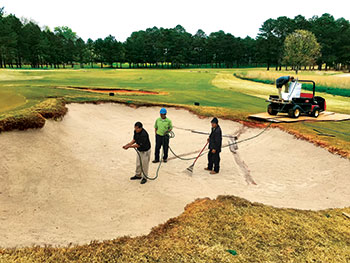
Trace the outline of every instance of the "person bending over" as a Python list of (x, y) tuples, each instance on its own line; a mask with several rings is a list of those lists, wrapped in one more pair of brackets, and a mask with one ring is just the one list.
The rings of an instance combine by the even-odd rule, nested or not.
[(292, 76), (282, 76), (276, 80), (276, 86), (278, 90), (279, 95), (279, 99), (282, 99), (282, 87), (285, 86), (285, 93), (288, 93), (289, 91), (288, 83), (291, 81), (294, 81), (294, 77)]

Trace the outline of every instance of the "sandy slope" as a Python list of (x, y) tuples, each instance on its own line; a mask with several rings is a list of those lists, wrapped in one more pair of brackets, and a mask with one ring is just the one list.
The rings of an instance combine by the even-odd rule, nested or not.
[[(222, 153), (222, 169), (219, 175), (212, 176), (203, 170), (206, 164), (206, 156), (200, 159), (191, 178), (183, 171), (192, 163), (178, 160), (171, 160), (162, 167), (159, 179), (143, 185), (128, 179), (134, 172), (136, 153), (132, 150), (124, 151), (121, 146), (131, 140), (134, 122), (139, 120), (143, 122), (151, 137), (154, 146), (153, 122), (158, 116), (158, 108), (143, 108), (135, 109), (118, 104), (90, 105), (73, 104), (69, 106), (69, 112), (61, 122), (48, 121), (44, 129), (0, 134), (0, 247), (24, 246), (38, 244), (66, 245), (71, 242), (80, 244), (95, 240), (111, 239), (118, 236), (147, 234), (152, 227), (180, 214), (186, 204), (200, 197), (214, 198), (218, 195), (235, 195), (259, 202), (280, 207), (291, 207), (305, 209), (317, 209), (350, 206), (350, 162), (304, 141), (300, 141), (276, 129), (271, 129), (256, 139), (239, 145), (239, 154), (250, 170), (250, 175), (257, 185), (247, 183), (244, 172), (236, 162), (232, 153), (226, 147)], [(179, 154), (198, 150), (205, 144), (206, 136), (175, 128), (176, 138), (171, 141), (172, 148)], [(183, 110), (169, 109), (169, 115), (176, 127), (208, 131), (210, 127), (209, 119), (201, 119)], [(232, 134), (242, 126), (230, 121), (220, 121), (224, 134)], [(240, 136), (243, 139), (259, 133), (260, 129), (248, 129)], [(156, 166), (152, 165), (150, 171), (154, 174)]]

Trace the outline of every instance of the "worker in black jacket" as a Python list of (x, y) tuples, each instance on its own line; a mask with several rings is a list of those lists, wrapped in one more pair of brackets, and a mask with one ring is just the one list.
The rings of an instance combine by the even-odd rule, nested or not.
[(208, 163), (208, 167), (204, 169), (210, 171), (210, 174), (215, 174), (219, 173), (220, 167), (220, 155), (222, 144), (222, 132), (220, 127), (218, 124), (218, 120), (215, 116), (211, 121), (212, 129), (211, 133), (208, 139), (209, 144)]
[(123, 146), (123, 149), (128, 150), (126, 149), (133, 148), (137, 149), (138, 153), (136, 164), (135, 176), (131, 177), (130, 180), (141, 180), (140, 184), (144, 184), (148, 181), (146, 177), (148, 174), (149, 165), (151, 153), (151, 145), (147, 131), (143, 128), (143, 124), (140, 122), (136, 122), (134, 128), (134, 133), (133, 140), (127, 144)]

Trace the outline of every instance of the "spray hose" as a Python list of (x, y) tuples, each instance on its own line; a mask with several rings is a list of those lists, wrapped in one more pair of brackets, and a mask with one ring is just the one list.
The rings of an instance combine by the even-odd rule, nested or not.
[[(141, 168), (143, 176), (148, 179), (150, 180), (154, 180), (158, 178), (161, 165), (164, 154), (164, 147), (163, 145), (162, 153), (162, 157), (159, 164), (157, 169), (156, 174), (154, 177), (150, 177), (145, 173), (143, 169), (141, 156), (139, 151), (135, 148), (134, 148), (138, 155), (140, 159)], [(272, 125), (271, 121), (261, 132), (251, 137), (230, 143), (226, 145), (222, 146), (222, 148), (231, 147), (229, 146), (233, 145), (245, 142), (256, 138), (260, 136), (267, 131), (267, 129)], [(192, 157), (188, 158), (184, 158), (176, 154), (170, 146), (169, 145), (169, 149), (174, 156), (179, 159), (185, 161), (195, 160), (201, 157), (209, 152), (209, 150), (203, 151), (197, 156)], [(175, 138), (175, 134), (172, 130), (164, 136), (163, 140), (163, 144), (164, 146), (164, 142), (167, 138), (166, 137), (167, 135), (168, 139)], [(294, 84), (292, 90), (289, 95), (288, 98), (289, 99), (295, 88), (297, 83), (298, 83), (298, 79), (296, 79)], [(334, 130), (328, 128), (324, 128), (322, 129), (332, 130), (332, 131), (341, 133), (345, 135), (350, 135), (349, 133), (342, 132)], [(282, 112), (287, 104), (284, 104), (282, 108), (278, 111), (278, 113)], [(313, 126), (314, 125), (303, 123), (304, 124), (309, 126)]]
[[(149, 180), (155, 180), (158, 178), (164, 154), (164, 142), (167, 138), (166, 137), (167, 135), (168, 139), (175, 138), (175, 134), (172, 130), (164, 136), (163, 141), (162, 153), (162, 157), (159, 164), (156, 173), (155, 177), (151, 177), (145, 173), (142, 164), (142, 159), (139, 151), (135, 148), (134, 148), (137, 153), (140, 160), (140, 164), (142, 173), (145, 178)], [(259, 133), (258, 134), (248, 138), (232, 143), (230, 143), (222, 147), (223, 148), (229, 147), (229, 146), (240, 143), (248, 141), (256, 138), (262, 135), (272, 124), (272, 122), (270, 122), (264, 129), (264, 130)], [(209, 150), (203, 151), (200, 155), (193, 157), (189, 158), (185, 158), (181, 157), (174, 152), (169, 145), (169, 148), (173, 155), (177, 158), (184, 161), (194, 160), (201, 157), (209, 152)]]
[(139, 151), (135, 148), (134, 148), (138, 155), (140, 163), (142, 173), (145, 178), (149, 180), (154, 180), (158, 178), (164, 154), (164, 144), (165, 140), (169, 139), (170, 140), (171, 138), (175, 138), (175, 133), (172, 131), (168, 131), (163, 138), (162, 156), (160, 159), (160, 160), (156, 173), (157, 174), (153, 177), (151, 177), (145, 173), (143, 168), (141, 155)]

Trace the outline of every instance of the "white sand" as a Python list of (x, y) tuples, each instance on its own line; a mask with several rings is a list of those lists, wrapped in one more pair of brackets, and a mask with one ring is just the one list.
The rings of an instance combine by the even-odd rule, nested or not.
[[(162, 166), (159, 178), (144, 185), (128, 179), (134, 174), (136, 154), (132, 149), (125, 151), (120, 147), (131, 140), (133, 132), (133, 126), (136, 121), (142, 121), (150, 135), (154, 148), (154, 137), (153, 122), (158, 116), (158, 108), (142, 108), (136, 109), (116, 104), (92, 105), (73, 104), (69, 106), (69, 112), (61, 122), (49, 121), (42, 130), (17, 131), (0, 134), (0, 247), (7, 247), (51, 244), (52, 245), (82, 244), (95, 240), (113, 239), (119, 236), (148, 234), (151, 228), (181, 213), (186, 205), (197, 198), (206, 197), (214, 198), (218, 195), (235, 195), (254, 201), (279, 207), (291, 207), (303, 209), (319, 209), (350, 206), (350, 162), (310, 143), (295, 139), (290, 135), (272, 128), (256, 139), (239, 145), (239, 154), (250, 170), (252, 178), (258, 185), (247, 184), (243, 173), (228, 148), (224, 149), (221, 155), (221, 173), (214, 176), (203, 170), (206, 165), (206, 156), (199, 159), (192, 177), (183, 172), (192, 162), (187, 161), (171, 160)], [(171, 145), (178, 154), (199, 150), (205, 144), (206, 136), (196, 134), (180, 129), (174, 129), (177, 138), (171, 140)], [(169, 115), (176, 127), (187, 128), (205, 131), (210, 131), (210, 119), (200, 119), (184, 110), (169, 109)], [(224, 134), (232, 134), (241, 126), (235, 122), (219, 120)], [(260, 129), (247, 129), (240, 139), (246, 138), (259, 133)], [(151, 165), (150, 171), (153, 175), (156, 169), (156, 165)]]

